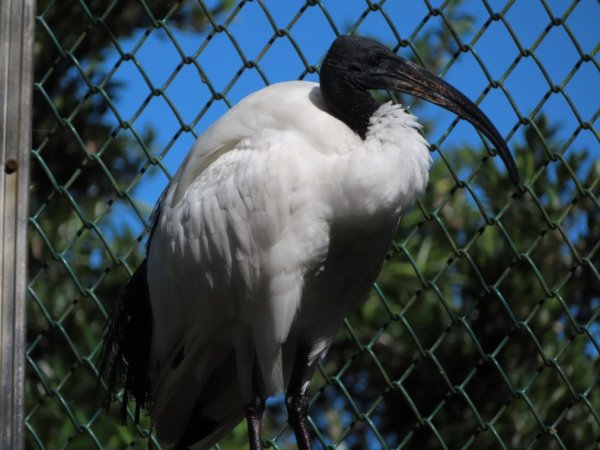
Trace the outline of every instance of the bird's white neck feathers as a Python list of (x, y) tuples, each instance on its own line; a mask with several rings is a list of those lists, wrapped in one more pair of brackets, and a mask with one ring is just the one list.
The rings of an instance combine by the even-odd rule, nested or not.
[(386, 103), (381, 105), (371, 118), (366, 137), (361, 145), (348, 154), (347, 172), (344, 176), (343, 195), (348, 201), (348, 211), (350, 216), (356, 217), (356, 211), (363, 211), (366, 218), (370, 219), (374, 216), (381, 216), (384, 221), (391, 215), (397, 218), (425, 189), (428, 182), (428, 171), (432, 161), (426, 140), (419, 132), (421, 126), (417, 121), (416, 117), (406, 112), (401, 105)]

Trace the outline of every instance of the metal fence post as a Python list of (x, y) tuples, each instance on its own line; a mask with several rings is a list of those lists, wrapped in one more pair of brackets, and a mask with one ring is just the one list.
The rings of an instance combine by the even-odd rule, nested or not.
[(34, 0), (3, 0), (0, 4), (0, 207), (0, 384), (0, 446), (3, 450), (24, 448), (24, 389), (25, 367), (25, 316), (28, 198), (29, 165), (31, 142), (31, 103), (33, 68)]

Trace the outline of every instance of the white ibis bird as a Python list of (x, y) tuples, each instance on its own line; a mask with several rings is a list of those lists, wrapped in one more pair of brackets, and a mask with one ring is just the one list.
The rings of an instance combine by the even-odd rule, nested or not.
[(514, 184), (519, 182), (518, 170), (502, 137), (483, 112), (455, 88), (372, 39), (342, 35), (331, 46), (320, 70), (320, 84), (298, 81), (274, 84), (247, 97), (218, 120), (198, 139), (155, 207), (146, 258), (123, 290), (109, 324), (101, 359), (101, 371), (111, 394), (124, 385), (123, 411), (125, 416), (128, 393), (136, 399), (136, 417), (142, 407), (147, 407), (158, 441), (167, 448), (208, 449), (246, 415), (251, 450), (261, 449), (261, 421), (266, 398), (284, 390), (289, 421), (301, 450), (312, 448), (307, 421), (307, 388), (317, 361), (326, 354), (346, 314), (364, 299), (377, 276), (402, 214), (426, 188), (431, 157), (416, 118), (399, 105), (376, 102), (369, 90), (383, 89), (411, 94), (448, 109), (469, 122), (495, 145)]

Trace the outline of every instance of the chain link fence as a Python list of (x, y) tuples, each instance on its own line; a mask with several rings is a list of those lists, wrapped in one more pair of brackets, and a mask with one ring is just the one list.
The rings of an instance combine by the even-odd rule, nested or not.
[[(148, 420), (119, 426), (116, 409), (102, 410), (96, 363), (105, 321), (123, 283), (141, 260), (152, 205), (198, 135), (232, 105), (251, 92), (272, 82), (294, 79), (316, 80), (320, 61), (337, 34), (356, 33), (376, 38), (452, 83), (483, 107), (513, 150), (524, 181), (519, 189), (512, 186), (490, 149), (472, 128), (444, 111), (411, 98), (398, 98), (423, 121), (435, 161), (427, 194), (403, 220), (382, 273), (363, 308), (348, 317), (328, 357), (321, 364), (311, 387), (311, 420), (317, 449), (528, 448), (592, 449), (600, 447), (600, 202), (600, 138), (596, 126), (600, 112), (600, 81), (598, 25), (600, 7), (595, 1), (491, 1), (249, 0), (161, 1), (39, 0), (37, 6), (35, 60), (27, 336), (26, 439), (28, 448), (145, 448), (149, 439)], [(268, 448), (295, 448), (280, 398), (268, 403), (264, 435)], [(243, 422), (220, 443), (222, 450), (246, 447)]]

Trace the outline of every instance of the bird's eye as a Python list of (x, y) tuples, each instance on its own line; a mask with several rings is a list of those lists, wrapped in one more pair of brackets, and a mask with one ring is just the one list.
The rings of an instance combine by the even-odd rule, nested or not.
[(379, 65), (384, 62), (385, 58), (385, 55), (382, 53), (377, 53), (372, 56), (372, 65)]
[(356, 62), (351, 62), (350, 66), (351, 70), (355, 72), (359, 72), (361, 69), (361, 65)]

